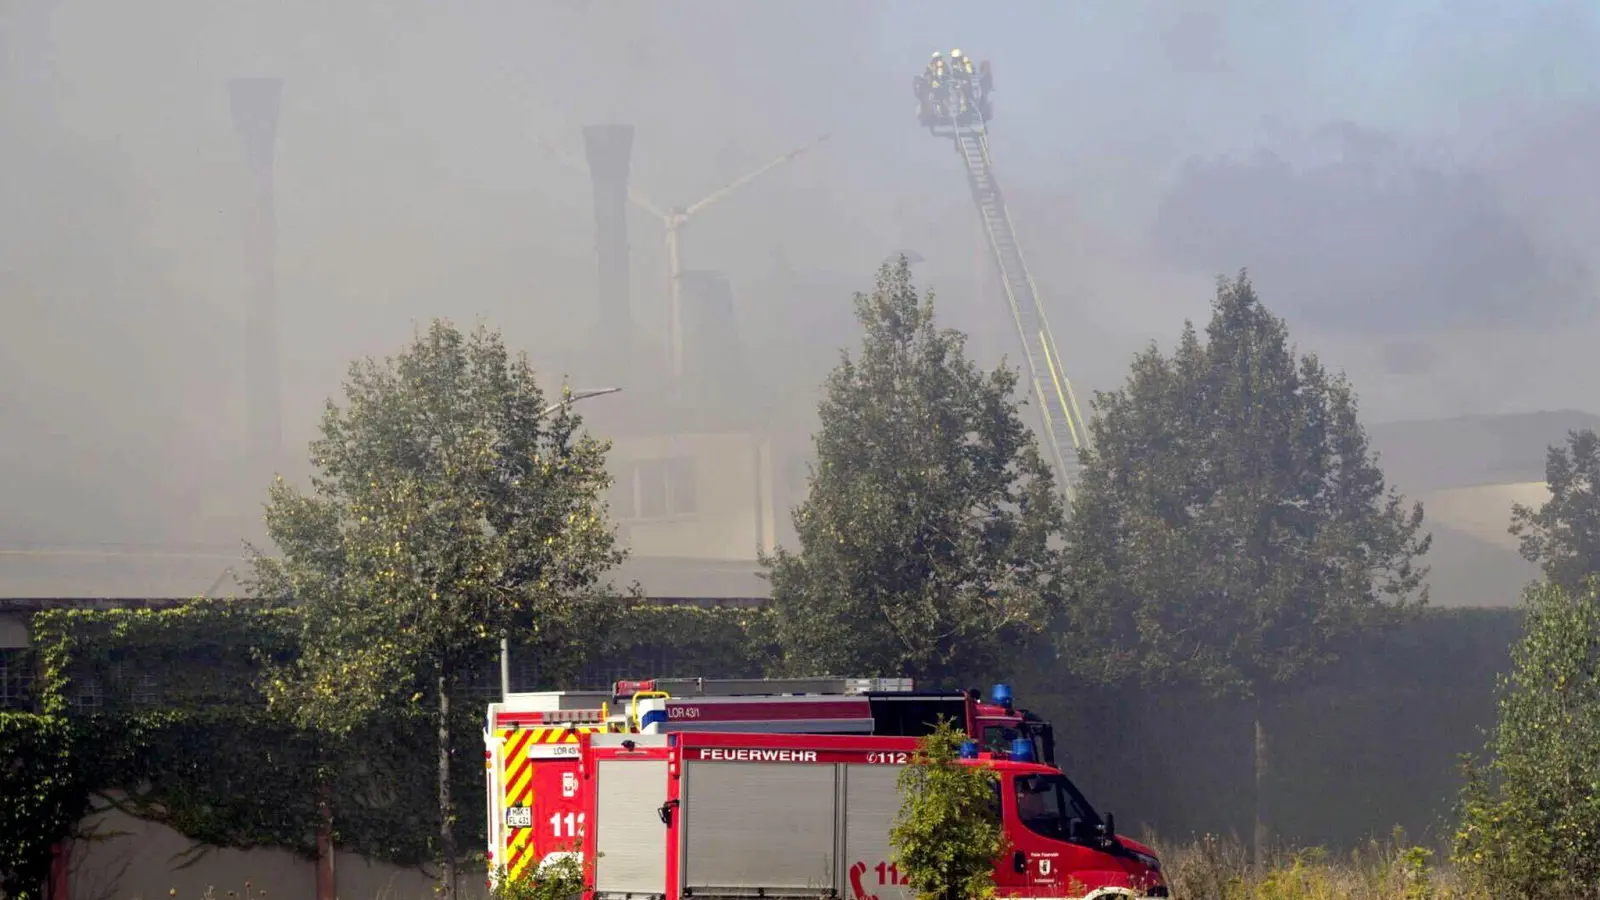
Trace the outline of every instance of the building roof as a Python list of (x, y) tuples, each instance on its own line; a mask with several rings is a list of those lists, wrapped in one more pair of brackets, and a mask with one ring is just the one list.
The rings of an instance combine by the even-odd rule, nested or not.
[[(0, 547), (0, 598), (47, 598), (88, 601), (103, 598), (191, 598), (203, 596), (239, 596), (246, 592), (240, 577), (249, 570), (239, 549), (227, 546), (145, 547), (130, 545), (68, 546), (11, 546)], [(767, 597), (768, 588), (755, 561), (723, 561), (696, 559), (632, 557), (610, 575), (619, 588), (637, 582), (647, 596), (655, 598), (695, 598), (703, 600), (740, 600)]]

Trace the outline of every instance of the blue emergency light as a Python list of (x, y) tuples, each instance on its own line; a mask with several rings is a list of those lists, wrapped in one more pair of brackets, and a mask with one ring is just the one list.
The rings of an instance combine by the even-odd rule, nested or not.
[(1011, 687), (1007, 684), (997, 684), (992, 687), (991, 696), (992, 702), (1009, 710), (1012, 705), (1012, 694)]
[(968, 740), (961, 743), (959, 753), (961, 759), (976, 759), (978, 756), (978, 746), (976, 741)]
[(1012, 741), (1010, 756), (1011, 760), (1022, 762), (1034, 762), (1034, 748), (1030, 738), (1020, 737)]

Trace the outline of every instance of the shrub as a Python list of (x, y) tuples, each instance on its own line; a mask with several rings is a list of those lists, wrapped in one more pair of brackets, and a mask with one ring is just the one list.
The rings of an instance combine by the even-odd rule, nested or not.
[(1514, 648), (1511, 675), (1501, 678), (1498, 722), (1487, 746), (1493, 758), (1484, 766), (1469, 762), (1453, 856), (1456, 862), (1482, 888), (1504, 896), (1584, 898), (1600, 897), (1600, 753), (1600, 583), (1591, 581), (1585, 590), (1576, 594), (1551, 585), (1534, 586), (1526, 594), (1524, 635)]

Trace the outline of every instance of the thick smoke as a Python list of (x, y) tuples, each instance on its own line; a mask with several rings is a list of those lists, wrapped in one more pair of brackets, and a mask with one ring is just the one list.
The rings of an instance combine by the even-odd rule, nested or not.
[[(276, 178), (284, 443), (297, 459), (351, 358), (392, 351), (430, 316), (494, 323), (555, 381), (586, 363), (580, 341), (598, 322), (590, 180), (540, 153), (549, 142), (582, 159), (580, 128), (605, 121), (636, 125), (631, 183), (660, 207), (693, 202), (751, 168), (830, 131), (830, 142), (708, 210), (683, 229), (683, 265), (723, 274), (765, 411), (803, 438), (821, 376), (854, 334), (849, 292), (870, 287), (874, 266), (899, 248), (921, 252), (918, 275), (938, 290), (946, 323), (972, 331), (976, 350), (1018, 361), (1013, 327), (984, 260), (959, 161), (911, 121), (910, 75), (934, 48), (993, 59), (1000, 89), (993, 144), (1002, 182), (1080, 397), (1123, 377), (1128, 354), (1150, 339), (1171, 340), (1184, 316), (1203, 317), (1211, 276), (1249, 266), (1308, 348), (1370, 346), (1369, 370), (1350, 366), (1365, 398), (1387, 390), (1410, 415), (1531, 404), (1594, 379), (1585, 311), (1600, 236), (1595, 8), (1578, 0), (1266, 4), (1210, 0), (981, 5), (951, 0), (685, 0), (278, 3), (248, 9), (194, 0), (125, 5), (16, 0), (0, 14), (0, 453), (9, 476), (0, 487), (8, 541), (231, 543), (256, 516), (264, 485), (240, 466), (243, 446), (242, 316), (248, 279), (241, 155), (227, 115), (226, 80), (261, 75), (285, 80)], [(631, 207), (632, 305), (642, 333), (665, 333), (665, 262), (660, 222)], [(628, 392), (593, 405), (590, 421), (645, 412)], [(1306, 146), (1295, 138), (1328, 122), (1355, 123)]]
[(1324, 130), (1322, 142), (1333, 146), (1332, 160), (1299, 165), (1265, 149), (1245, 158), (1190, 161), (1160, 207), (1154, 242), (1163, 259), (1181, 267), (1218, 273), (1247, 262), (1281, 309), (1303, 323), (1380, 335), (1434, 331), (1468, 325), (1554, 325), (1588, 313), (1595, 296), (1587, 272), (1573, 256), (1540, 243), (1484, 172), (1430, 163), (1407, 151), (1395, 137), (1343, 122)]

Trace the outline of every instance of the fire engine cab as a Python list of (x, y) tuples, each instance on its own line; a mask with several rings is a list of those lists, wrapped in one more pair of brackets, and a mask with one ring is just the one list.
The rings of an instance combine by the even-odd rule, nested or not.
[[(580, 738), (579, 773), (586, 825), (579, 837), (592, 900), (638, 900), (642, 898), (841, 898), (845, 900), (912, 900), (913, 892), (895, 860), (889, 835), (902, 803), (897, 777), (917, 750), (914, 738), (720, 733), (598, 734)], [(1033, 760), (1026, 740), (1008, 758), (982, 751), (970, 740), (961, 750), (965, 764), (990, 766), (996, 775), (994, 804), (1009, 844), (994, 872), (997, 896), (1004, 898), (1149, 898), (1169, 896), (1158, 861), (1148, 847), (1116, 833), (1111, 815), (1101, 816), (1061, 772)]]
[(1054, 765), (1054, 740), (1050, 725), (1032, 713), (1013, 707), (1010, 686), (996, 684), (987, 703), (976, 690), (916, 690), (912, 679), (830, 678), (721, 680), (684, 678), (618, 681), (608, 690), (513, 693), (488, 706), (484, 734), (490, 867), (515, 878), (555, 853), (569, 852), (584, 823), (578, 761), (581, 734), (657, 735), (710, 732), (917, 737), (927, 734), (941, 717), (954, 720), (988, 752), (1005, 755), (1025, 743), (1030, 758)]

